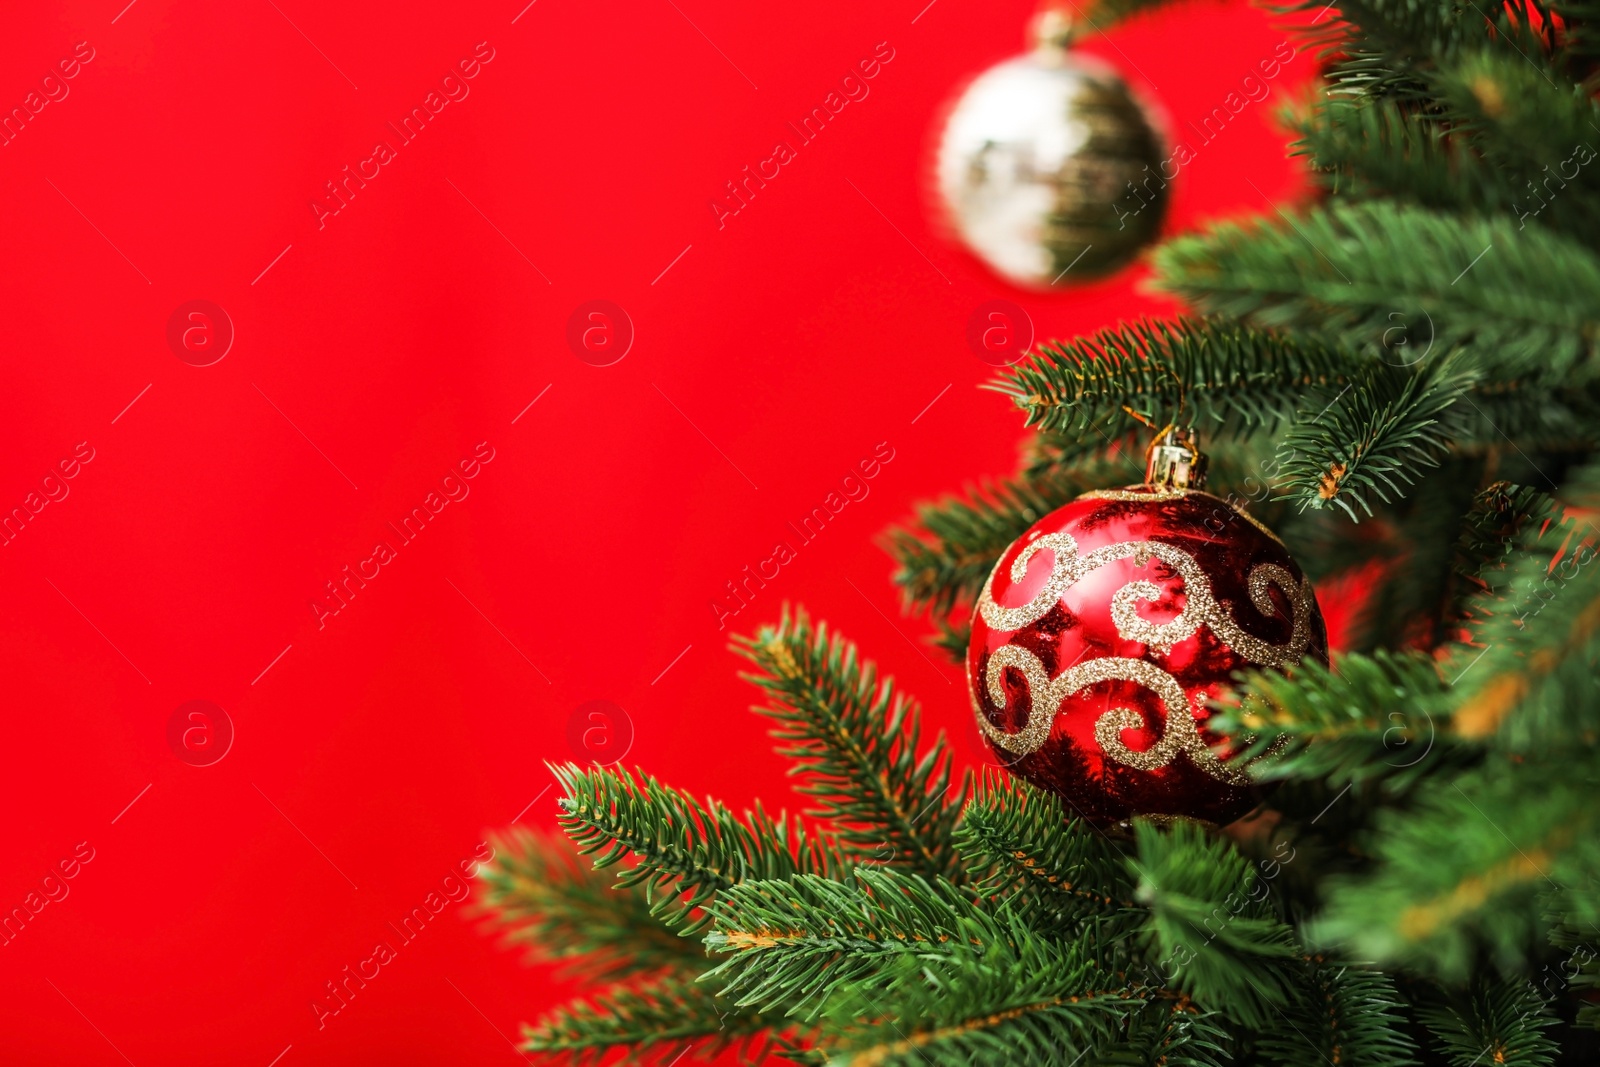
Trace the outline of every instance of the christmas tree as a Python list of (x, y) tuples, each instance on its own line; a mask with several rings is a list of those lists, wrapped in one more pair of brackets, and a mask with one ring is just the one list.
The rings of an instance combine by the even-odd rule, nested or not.
[[(502, 840), (482, 900), (511, 938), (606, 985), (525, 1030), (522, 1048), (551, 1058), (602, 1059), (610, 1052), (779, 1054), (807, 1064), (1447, 1064), (1463, 1067), (1593, 1062), (1600, 1019), (1600, 748), (1600, 585), (1591, 520), (1600, 503), (1600, 396), (1591, 373), (1600, 319), (1600, 168), (1588, 169), (1600, 139), (1600, 9), (1589, 0), (1516, 0), (1488, 8), (1442, 0), (1336, 0), (1306, 5), (1297, 21), (1325, 65), (1323, 93), (1292, 115), (1295, 145), (1323, 186), (1314, 204), (1167, 242), (1153, 254), (1158, 283), (1194, 309), (1188, 318), (1130, 324), (1041, 348), (997, 379), (1033, 431), (1027, 462), (1014, 478), (927, 506), (888, 539), (908, 605), (928, 615), (957, 659), (966, 653), (973, 610), (1001, 554), (1038, 519), (1087, 491), (1126, 481), (1108, 457), (1147, 441), (1150, 427), (1192, 426), (1209, 447), (1213, 487), (1275, 530), (1311, 577), (1375, 574), (1348, 643), (1332, 664), (1240, 672), (1214, 703), (1213, 729), (1241, 740), (1228, 758), (1273, 788), (1259, 813), (1227, 830), (1183, 818), (1091, 823), (1060, 798), (999, 770), (958, 777), (944, 738), (924, 739), (916, 705), (842, 637), (798, 610), (736, 643), (812, 808), (806, 820), (731, 810), (627, 769), (558, 767), (566, 842), (520, 831)], [(1154, 5), (1147, 0), (1104, 0), (1086, 19), (1099, 28)]]

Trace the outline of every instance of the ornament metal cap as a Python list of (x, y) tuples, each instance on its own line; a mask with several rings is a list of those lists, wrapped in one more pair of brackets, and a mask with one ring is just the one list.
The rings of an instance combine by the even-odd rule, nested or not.
[(1205, 486), (1207, 459), (1199, 449), (1193, 428), (1180, 428), (1170, 425), (1160, 431), (1147, 449), (1145, 485), (1156, 487), (1199, 490)]

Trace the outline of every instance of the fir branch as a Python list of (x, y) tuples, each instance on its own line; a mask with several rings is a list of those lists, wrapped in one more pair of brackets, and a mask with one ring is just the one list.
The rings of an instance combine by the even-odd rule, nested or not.
[(1600, 767), (1592, 747), (1569, 752), (1558, 769), (1538, 763), (1487, 762), (1482, 768), (1438, 778), (1407, 807), (1379, 811), (1370, 844), (1376, 864), (1364, 878), (1331, 878), (1327, 908), (1306, 933), (1315, 944), (1335, 946), (1386, 966), (1401, 965), (1452, 982), (1465, 977), (1478, 953), (1485, 950), (1505, 967), (1519, 966), (1542, 931), (1536, 900), (1549, 896), (1561, 907), (1566, 885), (1582, 884), (1600, 861), (1591, 783)]
[(1234, 759), (1250, 761), (1252, 774), (1261, 780), (1324, 779), (1335, 786), (1405, 775), (1438, 749), (1442, 755), (1450, 740), (1440, 737), (1436, 719), (1443, 720), (1448, 707), (1447, 688), (1433, 659), (1421, 653), (1391, 653), (1381, 650), (1370, 655), (1348, 654), (1340, 659), (1337, 672), (1309, 658), (1296, 667), (1292, 676), (1275, 671), (1250, 671), (1239, 678), (1235, 698), (1218, 702), (1216, 730), (1251, 738)]
[(521, 1050), (541, 1054), (557, 1061), (596, 1064), (609, 1053), (620, 1049), (641, 1057), (652, 1055), (663, 1065), (675, 1062), (686, 1047), (698, 1045), (698, 1055), (706, 1059), (734, 1045), (753, 1047), (769, 1024), (755, 1012), (739, 1009), (687, 975), (667, 973), (633, 985), (616, 986), (591, 997), (578, 999), (548, 1012), (535, 1026), (523, 1026)]
[(1327, 97), (1289, 119), (1299, 138), (1291, 147), (1291, 154), (1307, 157), (1329, 191), (1353, 198), (1387, 196), (1408, 200), (1426, 208), (1484, 214), (1510, 211), (1521, 189), (1514, 175), (1491, 165), (1461, 141), (1452, 139), (1438, 117), (1388, 98)]
[(1600, 707), (1592, 664), (1600, 647), (1600, 566), (1594, 566), (1596, 554), (1594, 518), (1600, 511), (1600, 463), (1578, 470), (1561, 490), (1566, 504), (1559, 522), (1547, 516), (1540, 523), (1526, 523), (1522, 546), (1499, 568), (1482, 573), (1486, 589), (1467, 605), (1474, 622), (1474, 640), (1483, 650), (1459, 696), (1453, 727), (1465, 737), (1480, 739), (1498, 735), (1501, 744), (1516, 752), (1560, 752), (1577, 744), (1590, 744), (1600, 726)]
[(1453, 560), (1453, 569), (1457, 576), (1481, 591), (1490, 588), (1483, 576), (1489, 570), (1501, 570), (1520, 542), (1522, 533), (1532, 523), (1542, 524), (1545, 520), (1556, 517), (1558, 509), (1553, 498), (1534, 488), (1497, 480), (1476, 495), (1463, 521), (1463, 527)]
[(1340, 0), (1335, 9), (1362, 45), (1379, 44), (1396, 52), (1398, 47), (1414, 50), (1413, 55), (1427, 57), (1449, 52), (1465, 41), (1485, 36), (1488, 31), (1487, 21), (1450, 0)]
[(1058, 797), (993, 770), (987, 771), (973, 795), (954, 834), (955, 846), (966, 864), (974, 893), (1024, 906), (1024, 913), (1069, 921), (1126, 914), (1137, 909), (1121, 853), (1103, 833), (1069, 816)]
[(1394, 367), (1376, 366), (1336, 392), (1325, 386), (1309, 391), (1300, 416), (1287, 432), (1279, 451), (1281, 499), (1295, 500), (1302, 509), (1338, 506), (1354, 521), (1360, 521), (1359, 507), (1368, 517), (1374, 514), (1372, 498), (1387, 503), (1404, 495), (1426, 467), (1436, 467), (1458, 428), (1451, 410), (1465, 395), (1472, 378), (1442, 365), (1439, 369), (1415, 374)]
[(952, 781), (951, 752), (942, 731), (922, 753), (920, 712), (915, 701), (899, 693), (892, 679), (879, 680), (874, 664), (860, 660), (855, 645), (820, 624), (814, 628), (803, 609), (790, 614), (787, 606), (777, 627), (763, 627), (753, 638), (736, 637), (732, 647), (760, 669), (744, 676), (762, 690), (769, 703), (753, 709), (775, 721), (780, 753), (794, 760), (800, 791), (820, 801), (815, 814), (832, 822), (841, 842), (870, 853), (873, 859), (935, 878), (960, 876), (949, 834), (959, 816), (963, 788)]
[(1559, 1048), (1544, 1032), (1558, 1024), (1545, 998), (1528, 982), (1487, 977), (1474, 983), (1470, 990), (1461, 991), (1419, 1010), (1418, 1014), (1453, 1067), (1473, 1067), (1478, 1064), (1492, 1064), (1507, 1067), (1552, 1067)]
[(783, 879), (806, 873), (833, 874), (844, 866), (836, 846), (826, 837), (807, 837), (803, 825), (782, 815), (774, 821), (759, 806), (742, 820), (717, 801), (702, 802), (651, 777), (605, 768), (584, 769), (570, 764), (551, 768), (568, 795), (561, 799), (561, 825), (583, 855), (596, 855), (595, 869), (604, 869), (632, 856), (636, 864), (621, 871), (617, 884), (620, 889), (643, 885), (652, 904), (651, 913), (669, 925), (683, 924), (684, 937), (700, 931), (711, 921), (709, 913), (692, 914), (738, 883), (752, 879)]
[(1055, 434), (1083, 436), (1089, 429), (1111, 440), (1150, 427), (1187, 421), (1206, 433), (1244, 434), (1271, 430), (1291, 415), (1304, 391), (1311, 386), (1341, 386), (1361, 371), (1365, 361), (1312, 337), (1298, 337), (1218, 319), (1190, 319), (1167, 322), (1145, 320), (1104, 329), (1091, 336), (1040, 345), (1030, 359), (1003, 373), (994, 386), (1026, 413), (1025, 422)]
[(1260, 1038), (1259, 1049), (1270, 1061), (1289, 1067), (1302, 1067), (1309, 1063), (1324, 1062), (1347, 1067), (1403, 1067), (1414, 1063), (1415, 1046), (1403, 1028), (1406, 1023), (1397, 1010), (1401, 1003), (1390, 978), (1376, 971), (1316, 958), (1307, 961), (1306, 978), (1295, 1001)]
[[(1495, 745), (1519, 754), (1546, 754), (1563, 751), (1575, 744), (1592, 745), (1600, 720), (1594, 664), (1600, 656), (1600, 588), (1581, 571), (1565, 588), (1552, 589), (1551, 606), (1534, 615), (1503, 615), (1487, 619), (1478, 631), (1513, 632), (1512, 643), (1487, 644), (1478, 654), (1482, 662), (1470, 670), (1472, 685), (1464, 687), (1451, 724), (1459, 735), (1476, 740), (1493, 738)], [(1572, 562), (1593, 562), (1594, 548), (1589, 545)], [(1534, 574), (1534, 578), (1555, 582), (1551, 576)], [(1529, 623), (1516, 629), (1519, 619)]]
[(1469, 58), (1429, 78), (1430, 94), (1440, 97), (1439, 105), (1425, 109), (1392, 98), (1328, 97), (1288, 117), (1298, 137), (1290, 152), (1308, 158), (1325, 187), (1352, 200), (1386, 196), (1435, 210), (1479, 216), (1505, 215), (1515, 219), (1519, 231), (1531, 223), (1592, 245), (1600, 232), (1600, 204), (1580, 190), (1600, 182), (1600, 169), (1590, 167), (1600, 135), (1590, 124), (1593, 104), (1568, 82), (1560, 89), (1519, 55), (1473, 52)]
[(1468, 364), (1491, 380), (1526, 380), (1547, 385), (1594, 380), (1594, 339), (1600, 319), (1600, 259), (1581, 245), (1543, 230), (1519, 231), (1513, 219), (1474, 219), (1383, 201), (1360, 204), (1338, 203), (1274, 222), (1222, 223), (1207, 234), (1170, 240), (1154, 254), (1162, 287), (1210, 311), (1247, 318), (1261, 326), (1307, 330), (1333, 337), (1353, 348), (1380, 346), (1397, 313), (1408, 325), (1426, 317), (1435, 331), (1429, 360), (1466, 345), (1470, 353)]
[(1214, 1015), (1197, 1011), (1183, 999), (1155, 1001), (1127, 1013), (1124, 1030), (1118, 1037), (1094, 1050), (1093, 1067), (1227, 1067), (1237, 1061), (1231, 1054), (1237, 1045)]
[(902, 588), (908, 605), (940, 615), (973, 602), (1001, 553), (1035, 521), (1088, 490), (1106, 485), (1116, 468), (1109, 460), (1093, 459), (970, 489), (963, 497), (949, 497), (918, 507), (915, 526), (891, 528), (885, 540), (887, 550), (899, 566), (892, 580)]
[(1489, 165), (1500, 168), (1520, 187), (1509, 210), (1520, 218), (1540, 218), (1548, 206), (1569, 217), (1576, 212), (1588, 224), (1594, 223), (1594, 193), (1600, 189), (1600, 168), (1592, 166), (1600, 139), (1600, 106), (1590, 97), (1590, 90), (1534, 59), (1499, 44), (1468, 49), (1444, 62), (1428, 81), (1452, 134), (1472, 144)]
[(780, 1033), (772, 1035), (770, 1046), (771, 1054), (801, 1067), (826, 1067), (827, 1057), (823, 1051), (815, 1047), (787, 1034)]
[(888, 870), (858, 869), (849, 883), (808, 876), (777, 883), (749, 882), (734, 888), (710, 908), (716, 923), (704, 940), (709, 951), (730, 956), (701, 979), (721, 983), (721, 995), (764, 1012), (786, 1005), (786, 1014), (812, 1018), (826, 1010), (831, 994), (847, 985), (858, 995), (877, 986), (876, 977), (900, 958), (911, 958), (926, 966), (959, 954), (983, 954), (991, 945), (1035, 936), (1004, 909), (989, 913), (951, 884)]
[[(1338, 18), (1324, 19), (1325, 8), (1315, 0), (1304, 0), (1282, 7), (1283, 12), (1318, 12), (1317, 18), (1296, 25), (1303, 38), (1303, 46), (1316, 50), (1320, 59), (1330, 61), (1324, 74), (1335, 92), (1372, 99), (1395, 98), (1416, 106), (1432, 105), (1429, 78), (1439, 64), (1493, 37), (1506, 48), (1542, 64), (1551, 48), (1548, 17), (1541, 8), (1542, 0), (1519, 0), (1489, 9), (1442, 0), (1335, 0)], [(1543, 33), (1532, 28), (1543, 25)]]
[(1123, 1035), (1122, 1019), (1151, 1001), (1152, 994), (1119, 987), (1093, 967), (1085, 948), (1032, 938), (976, 955), (951, 956), (938, 967), (903, 959), (887, 970), (884, 990), (842, 990), (837, 1005), (823, 1021), (822, 1045), (836, 1067), (966, 1067), (975, 1062), (992, 1060), (1023, 1067), (1058, 1067), (1095, 1049), (1112, 1045)]
[(1155, 966), (1167, 984), (1192, 996), (1199, 1005), (1259, 1030), (1293, 997), (1293, 961), (1300, 952), (1293, 933), (1254, 892), (1259, 880), (1254, 869), (1232, 846), (1213, 837), (1194, 823), (1176, 822), (1164, 830), (1141, 818), (1134, 823), (1138, 855), (1126, 862), (1138, 879), (1137, 898), (1149, 910), (1140, 935), (1149, 956), (1160, 961)]
[(479, 904), (503, 931), (506, 943), (527, 945), (530, 960), (567, 962), (573, 970), (597, 978), (616, 978), (636, 973), (670, 969), (700, 970), (705, 964), (705, 952), (664, 926), (640, 891), (614, 889), (610, 878), (578, 860), (566, 843), (519, 828), (493, 839), (495, 860), (480, 870)]

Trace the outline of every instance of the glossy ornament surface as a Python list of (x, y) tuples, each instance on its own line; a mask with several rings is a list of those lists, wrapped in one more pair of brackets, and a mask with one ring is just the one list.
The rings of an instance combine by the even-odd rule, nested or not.
[(1157, 235), (1165, 215), (1168, 187), (1159, 170), (1166, 153), (1150, 117), (1116, 72), (1098, 60), (1066, 50), (1067, 32), (1046, 15), (1035, 51), (992, 67), (973, 82), (951, 111), (939, 140), (935, 175), (940, 198), (959, 240), (1000, 275), (1021, 287), (1044, 289), (1098, 277), (1124, 267)]
[(967, 680), (979, 728), (1010, 771), (1063, 797), (1076, 814), (1102, 825), (1137, 815), (1182, 816), (1225, 825), (1253, 808), (1259, 797), (1243, 768), (1223, 762), (1227, 739), (1208, 731), (1209, 701), (1240, 668), (1289, 668), (1308, 655), (1327, 662), (1326, 632), (1312, 587), (1280, 541), (1255, 519), (1219, 498), (1194, 489), (1146, 485), (1087, 493), (1038, 522), (1004, 552), (980, 596), (967, 657)]

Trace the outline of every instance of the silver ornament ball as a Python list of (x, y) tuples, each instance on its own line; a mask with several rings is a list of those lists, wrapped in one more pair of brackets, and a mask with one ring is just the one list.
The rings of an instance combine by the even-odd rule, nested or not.
[(1127, 265), (1159, 232), (1167, 206), (1167, 182), (1162, 178), (1163, 140), (1123, 79), (1105, 64), (1062, 48), (1063, 34), (1044, 32), (1035, 51), (992, 67), (970, 85), (947, 118), (938, 147), (936, 178), (940, 197), (960, 240), (999, 274), (1021, 287), (1045, 289), (1100, 277)]

